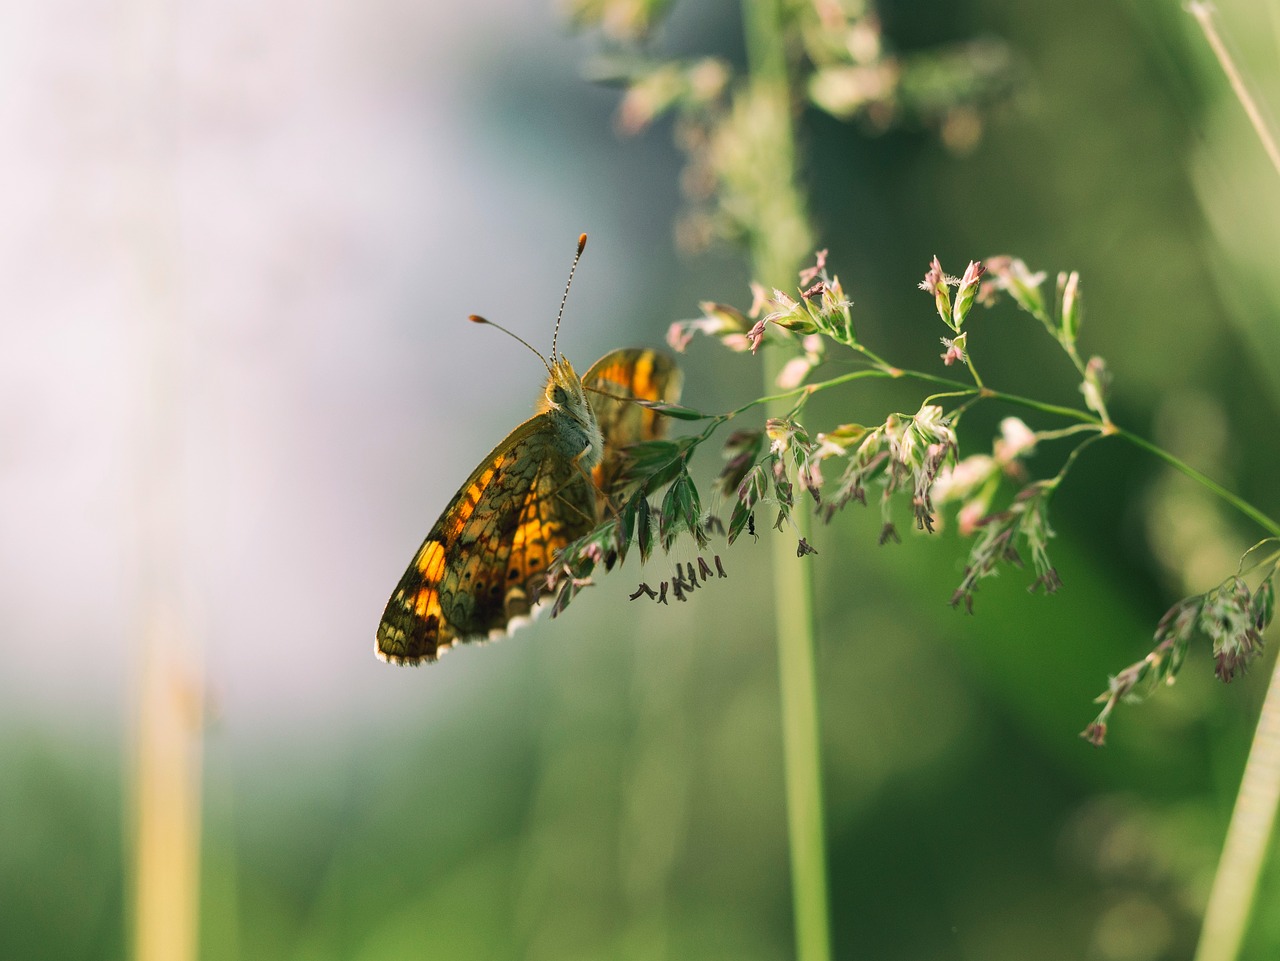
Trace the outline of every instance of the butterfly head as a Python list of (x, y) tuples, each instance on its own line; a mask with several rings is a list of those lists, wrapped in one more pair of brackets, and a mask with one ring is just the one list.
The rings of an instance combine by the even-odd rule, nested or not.
[(538, 406), (538, 413), (549, 413), (556, 426), (556, 432), (581, 453), (580, 460), (588, 470), (598, 464), (603, 454), (603, 438), (582, 381), (566, 358), (559, 357), (547, 366), (550, 373), (542, 399)]

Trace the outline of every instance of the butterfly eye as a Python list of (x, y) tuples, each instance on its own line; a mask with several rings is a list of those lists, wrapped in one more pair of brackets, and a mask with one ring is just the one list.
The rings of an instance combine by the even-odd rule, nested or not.
[(557, 386), (553, 389), (552, 396), (552, 400), (555, 405), (559, 406), (563, 406), (568, 400), (567, 392), (560, 386)]

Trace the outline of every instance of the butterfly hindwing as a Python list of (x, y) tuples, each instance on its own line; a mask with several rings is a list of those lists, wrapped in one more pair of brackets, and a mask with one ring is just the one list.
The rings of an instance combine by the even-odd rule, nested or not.
[(379, 655), (392, 662), (413, 664), (434, 659), (454, 643), (483, 639), (504, 634), (516, 619), (530, 617), (544, 583), (546, 571), (557, 550), (586, 533), (596, 522), (595, 494), (581, 469), (557, 449), (548, 415), (541, 414), (522, 425), (489, 455), (450, 503), (425, 540), (387, 605), (377, 637)]

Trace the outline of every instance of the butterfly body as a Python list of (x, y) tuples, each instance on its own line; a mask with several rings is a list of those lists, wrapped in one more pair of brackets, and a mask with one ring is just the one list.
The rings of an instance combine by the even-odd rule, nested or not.
[(438, 519), (390, 598), (377, 633), (377, 654), (385, 660), (402, 665), (434, 660), (453, 643), (499, 637), (532, 617), (556, 552), (593, 529), (617, 481), (625, 445), (660, 436), (663, 424), (657, 414), (617, 398), (630, 397), (674, 403), (680, 393), (679, 372), (667, 355), (640, 349), (624, 349), (607, 354), (581, 379), (563, 357), (548, 365), (549, 377), (535, 415), (519, 426), (481, 462)]

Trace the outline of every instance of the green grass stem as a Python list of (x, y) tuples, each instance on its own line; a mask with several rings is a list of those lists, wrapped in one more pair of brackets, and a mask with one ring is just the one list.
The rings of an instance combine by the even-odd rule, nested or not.
[[(780, 702), (796, 950), (797, 961), (829, 961), (831, 955), (818, 702), (815, 663), (815, 618), (811, 566), (796, 555), (790, 538), (773, 538), (775, 611), (779, 664)], [(758, 196), (752, 199), (758, 222), (749, 225), (754, 276), (762, 282), (785, 288), (793, 285), (802, 260), (811, 253), (812, 243), (797, 176), (790, 81), (784, 45), (783, 10), (778, 0), (744, 0), (743, 9), (750, 78), (748, 93), (759, 124)], [(773, 386), (782, 363), (776, 351), (768, 351), (765, 364), (766, 392)], [(798, 537), (806, 537), (811, 521), (803, 509), (792, 513)], [(789, 408), (780, 399), (767, 405), (771, 416), (784, 416)]]
[(1280, 805), (1280, 659), (1276, 659), (1273, 671), (1237, 795), (1205, 914), (1195, 961), (1236, 961), (1246, 933), (1262, 870), (1269, 852), (1277, 809)]
[[(1239, 957), (1280, 803), (1280, 661), (1276, 662), (1264, 700), (1209, 898), (1195, 961), (1234, 961)], [(1250, 92), (1244, 78), (1217, 31), (1212, 6), (1197, 0), (1186, 7), (1196, 20), (1275, 170), (1280, 174), (1280, 146)], [(1260, 512), (1209, 482), (1205, 485), (1257, 521), (1272, 535), (1280, 534), (1275, 523)], [(1158, 456), (1164, 456), (1160, 450), (1149, 447)]]

